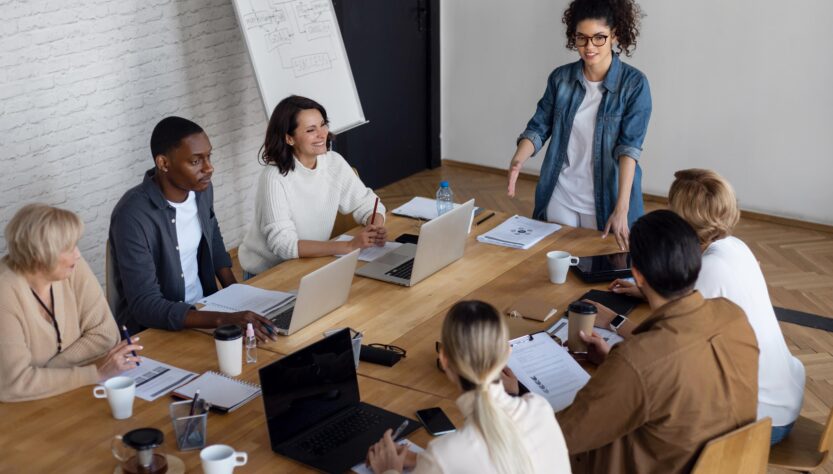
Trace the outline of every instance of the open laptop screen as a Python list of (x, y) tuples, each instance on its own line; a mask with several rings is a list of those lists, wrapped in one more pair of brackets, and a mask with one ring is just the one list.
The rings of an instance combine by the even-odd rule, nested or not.
[(343, 409), (359, 402), (360, 397), (349, 330), (345, 329), (260, 369), (259, 374), (269, 433), (272, 445), (277, 445), (297, 435)]

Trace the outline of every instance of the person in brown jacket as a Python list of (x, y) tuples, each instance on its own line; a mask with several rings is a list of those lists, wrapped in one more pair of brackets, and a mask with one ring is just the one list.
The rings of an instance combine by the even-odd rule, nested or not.
[(588, 358), (600, 366), (589, 382), (577, 395), (572, 405), (557, 414), (571, 457), (573, 472), (636, 473), (670, 473), (690, 471), (705, 443), (718, 436), (756, 420), (758, 348), (755, 336), (742, 309), (725, 298), (705, 300), (694, 288), (701, 265), (701, 249), (696, 233), (683, 219), (670, 211), (662, 210), (643, 215), (632, 227), (629, 239), (634, 279), (647, 298), (653, 313), (633, 330), (633, 335), (612, 349), (596, 334), (582, 336), (589, 346)]

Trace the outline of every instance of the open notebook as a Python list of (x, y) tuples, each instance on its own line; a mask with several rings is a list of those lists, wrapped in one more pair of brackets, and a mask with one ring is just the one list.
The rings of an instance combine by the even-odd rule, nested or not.
[(176, 389), (172, 394), (178, 397), (192, 400), (197, 389), (200, 389), (200, 397), (210, 404), (212, 408), (225, 412), (233, 411), (261, 394), (260, 385), (244, 382), (212, 371), (208, 371), (184, 385)]

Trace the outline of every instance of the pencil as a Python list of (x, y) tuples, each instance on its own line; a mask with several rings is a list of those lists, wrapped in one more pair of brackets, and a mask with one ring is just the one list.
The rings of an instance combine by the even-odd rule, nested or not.
[(370, 225), (374, 225), (375, 220), (375, 216), (377, 212), (379, 201), (379, 197), (376, 197), (374, 206), (373, 211), (372, 217), (371, 218)]

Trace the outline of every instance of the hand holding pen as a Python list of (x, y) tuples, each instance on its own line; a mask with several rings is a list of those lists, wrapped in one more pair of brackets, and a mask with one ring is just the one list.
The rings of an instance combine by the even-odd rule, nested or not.
[(110, 378), (137, 367), (140, 362), (141, 358), (136, 355), (136, 351), (142, 350), (143, 346), (136, 344), (140, 337), (133, 337), (132, 343), (125, 339), (116, 344), (106, 355), (95, 361), (97, 369), (99, 380), (103, 381)]

